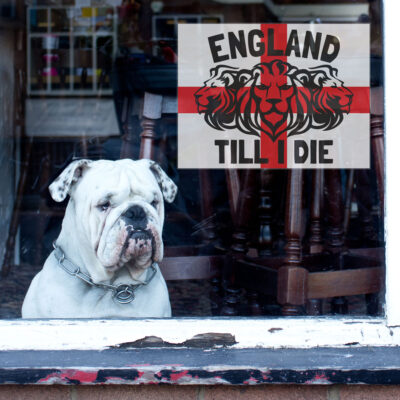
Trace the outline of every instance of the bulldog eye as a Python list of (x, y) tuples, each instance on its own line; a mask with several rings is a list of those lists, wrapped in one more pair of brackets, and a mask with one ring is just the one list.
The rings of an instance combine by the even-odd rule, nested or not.
[(110, 206), (111, 205), (109, 201), (107, 201), (105, 202), (100, 204), (96, 207), (102, 211), (106, 211)]
[(290, 86), (288, 85), (282, 85), (281, 87), (280, 85), (280, 90), (286, 90), (290, 89)]
[(156, 199), (152, 201), (151, 205), (155, 208), (157, 208), (158, 202), (159, 204), (158, 199), (157, 201)]

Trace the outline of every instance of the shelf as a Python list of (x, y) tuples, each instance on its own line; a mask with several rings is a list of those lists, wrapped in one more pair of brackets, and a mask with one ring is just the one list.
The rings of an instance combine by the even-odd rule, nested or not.
[[(51, 6), (45, 7), (29, 6), (27, 10), (27, 21), (28, 25), (27, 36), (27, 57), (28, 65), (27, 94), (33, 96), (37, 95), (56, 96), (95, 96), (99, 94), (111, 93), (109, 71), (117, 50), (117, 11), (115, 7), (106, 6), (96, 7), (88, 11), (88, 7), (60, 6)], [(81, 78), (79, 70), (83, 68), (94, 71), (102, 70), (106, 72), (107, 76), (101, 76), (102, 83), (100, 88), (100, 74), (86, 75), (85, 85), (81, 85)], [(63, 73), (65, 77), (64, 89), (60, 89), (60, 77)], [(38, 78), (42, 74), (42, 84), (38, 86)], [(52, 75), (43, 75), (44, 71), (51, 71)]]

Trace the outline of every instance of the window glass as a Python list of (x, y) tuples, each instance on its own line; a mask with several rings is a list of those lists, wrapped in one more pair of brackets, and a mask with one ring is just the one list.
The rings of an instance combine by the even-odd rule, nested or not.
[(329, 1), (255, 1), (104, 1), (81, 4), (64, 1), (53, 6), (45, 2), (26, 3), (23, 18), (27, 39), (17, 44), (11, 31), (1, 30), (0, 102), (3, 116), (0, 125), (2, 177), (0, 239), (1, 269), (0, 318), (85, 318), (330, 315), (382, 315), (384, 294), (383, 168), (383, 95), (381, 2)]

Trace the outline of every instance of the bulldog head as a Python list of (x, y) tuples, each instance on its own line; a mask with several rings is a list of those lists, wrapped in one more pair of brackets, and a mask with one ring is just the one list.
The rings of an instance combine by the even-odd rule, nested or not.
[[(92, 161), (83, 159), (72, 162), (49, 187), (52, 198), (59, 203), (70, 194), (70, 200), (63, 223), (63, 230), (67, 230), (67, 223), (82, 235), (78, 246), (90, 246), (84, 251), (93, 253), (98, 261), (97, 265), (110, 275), (125, 265), (133, 278), (154, 262), (161, 262), (163, 255), (162, 231), (164, 218), (164, 201), (173, 202), (178, 188), (157, 163), (146, 159), (135, 161), (128, 159), (113, 161), (104, 160)], [(89, 271), (93, 275), (101, 276), (100, 271)]]

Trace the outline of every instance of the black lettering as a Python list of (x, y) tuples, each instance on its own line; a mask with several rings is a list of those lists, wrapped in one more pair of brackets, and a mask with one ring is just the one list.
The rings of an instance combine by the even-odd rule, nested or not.
[(237, 142), (236, 140), (232, 140), (231, 143), (231, 163), (237, 163)]
[(274, 47), (274, 29), (268, 29), (268, 55), (271, 56), (283, 56), (284, 53), (283, 50), (276, 50)]
[(239, 140), (239, 164), (246, 164), (253, 163), (253, 160), (250, 158), (246, 158), (245, 155), (245, 141), (243, 140)]
[(284, 164), (285, 160), (285, 142), (282, 140), (278, 140), (278, 163), (280, 164)]
[(254, 163), (267, 164), (268, 164), (269, 160), (268, 158), (261, 158), (260, 155), (260, 140), (255, 140), (254, 143)]
[[(294, 149), (295, 163), (298, 164), (303, 163), (307, 160), (308, 156), (308, 148), (307, 143), (303, 140), (296, 140), (294, 143)], [(303, 154), (300, 154), (300, 150), (303, 150)]]
[(263, 32), (260, 30), (257, 29), (249, 31), (248, 40), (249, 52), (251, 56), (256, 57), (262, 56), (265, 52), (265, 43), (261, 41), (255, 43), (255, 37), (258, 36), (259, 38), (263, 38), (264, 36)]
[(230, 49), (231, 57), (232, 59), (236, 59), (237, 55), (236, 51), (238, 51), (242, 57), (247, 57), (246, 44), (245, 38), (243, 30), (239, 30), (241, 31), (238, 31), (239, 39), (237, 36), (236, 37), (234, 32), (228, 32), (228, 37)]
[(304, 42), (303, 54), (302, 57), (307, 59), (309, 51), (311, 51), (311, 56), (312, 54), (313, 59), (318, 59), (318, 56), (320, 48), (322, 33), (318, 32), (316, 33), (316, 37), (315, 42), (311, 31), (306, 31), (306, 34)]
[(331, 164), (333, 163), (333, 159), (331, 159), (325, 158), (325, 155), (328, 155), (329, 150), (324, 147), (327, 146), (332, 146), (333, 144), (333, 140), (322, 140), (320, 141), (319, 142), (319, 163), (324, 164)]
[[(332, 62), (337, 56), (339, 52), (340, 48), (340, 42), (339, 40), (336, 36), (328, 35), (327, 34), (324, 44), (321, 55), (321, 61), (330, 62)], [(328, 52), (329, 48), (332, 44), (333, 48), (333, 52), (329, 54)]]
[(210, 49), (213, 59), (214, 63), (224, 61), (229, 59), (229, 57), (226, 53), (226, 55), (218, 55), (218, 53), (222, 50), (221, 46), (216, 44), (217, 41), (220, 41), (224, 39), (224, 34), (220, 34), (209, 37), (208, 38)]
[(298, 35), (297, 30), (292, 30), (289, 37), (285, 53), (285, 56), (290, 56), (291, 52), (294, 51), (296, 57), (301, 57), (300, 53), (300, 49)]
[(221, 164), (225, 163), (225, 146), (229, 145), (229, 141), (227, 140), (215, 140), (215, 145), (219, 147), (219, 161), (217, 161)]
[(317, 141), (315, 140), (311, 140), (311, 159), (310, 157), (311, 164), (316, 164), (317, 160)]

